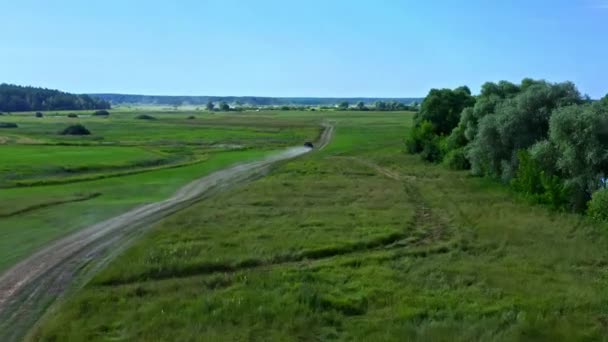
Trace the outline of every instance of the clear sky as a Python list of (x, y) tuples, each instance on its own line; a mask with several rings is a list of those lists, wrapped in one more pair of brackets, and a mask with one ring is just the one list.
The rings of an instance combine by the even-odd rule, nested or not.
[(316, 96), (337, 97), (355, 96), (388, 97), (424, 96), (431, 88), (469, 85), (475, 93), (484, 81), (505, 79), (517, 82), (526, 76), (554, 81), (573, 80), (582, 92), (596, 98), (608, 94), (608, 0), (454, 0), (402, 1), (394, 0), (293, 0), (176, 0), (172, 1), (134, 0), (21, 0), (17, 1), (3, 0), (0, 4), (0, 19), (4, 33), (0, 41), (0, 82), (42, 86), (76, 92), (113, 92), (139, 94), (196, 95)]

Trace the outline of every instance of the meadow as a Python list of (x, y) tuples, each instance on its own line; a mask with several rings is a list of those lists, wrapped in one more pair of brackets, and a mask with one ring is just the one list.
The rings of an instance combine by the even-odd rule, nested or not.
[[(249, 117), (218, 114), (205, 114), (198, 112), (153, 112), (154, 120), (140, 120), (135, 118), (142, 112), (116, 110), (107, 118), (90, 117), (90, 112), (77, 112), (80, 118), (69, 118), (66, 112), (48, 113), (42, 118), (37, 118), (31, 113), (4, 115), (1, 122), (15, 122), (19, 127), (0, 131), (0, 272), (6, 269), (51, 241), (77, 230), (117, 215), (133, 207), (167, 198), (181, 186), (212, 172), (240, 162), (257, 159), (288, 146), (297, 146), (308, 140), (315, 139), (320, 130), (317, 122), (273, 120), (260, 116), (254, 125)], [(84, 125), (93, 133), (88, 136), (65, 136), (57, 134), (61, 129), (76, 122)]]
[(608, 256), (607, 226), (592, 222), (582, 216), (554, 211), (529, 203), (496, 182), (423, 162), (419, 157), (405, 153), (404, 138), (412, 125), (412, 112), (275, 112), (257, 114), (273, 122), (333, 122), (337, 131), (329, 147), (277, 166), (269, 176), (201, 201), (195, 205), (163, 220), (98, 274), (88, 284), (52, 311), (30, 336), (31, 340), (52, 341), (75, 340), (209, 340), (266, 340), (270, 341), (311, 340), (403, 341), (538, 340), (603, 340), (608, 328), (605, 261)]

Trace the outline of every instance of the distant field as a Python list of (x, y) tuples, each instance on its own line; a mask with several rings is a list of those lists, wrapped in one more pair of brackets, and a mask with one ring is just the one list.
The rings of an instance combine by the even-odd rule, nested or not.
[[(326, 149), (281, 165), (271, 175), (248, 185), (208, 199), (159, 223), (157, 227), (115, 260), (41, 325), (33, 336), (35, 340), (355, 340), (359, 341), (582, 340), (601, 340), (605, 333), (606, 274), (603, 260), (608, 258), (606, 226), (592, 224), (580, 216), (558, 213), (524, 203), (497, 184), (429, 164), (403, 152), (403, 139), (412, 115), (401, 113), (327, 113), (313, 115), (337, 123), (335, 140)], [(277, 117), (301, 120), (303, 113), (280, 113)]]
[(0, 145), (0, 185), (10, 185), (12, 180), (16, 180), (34, 177), (42, 178), (59, 174), (65, 174), (69, 176), (81, 172), (96, 170), (105, 170), (113, 168), (126, 168), (132, 166), (151, 164), (161, 164), (167, 156), (144, 149), (135, 147), (117, 147), (103, 146), (97, 147), (37, 145)]

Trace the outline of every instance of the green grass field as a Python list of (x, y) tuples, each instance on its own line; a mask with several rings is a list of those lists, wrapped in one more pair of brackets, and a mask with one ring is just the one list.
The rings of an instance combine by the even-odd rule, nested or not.
[[(137, 112), (113, 112), (109, 118), (82, 117), (69, 119), (65, 113), (47, 113), (44, 118), (36, 118), (30, 113), (2, 117), (3, 121), (18, 122), (19, 128), (0, 131), (0, 272), (4, 270), (49, 242), (76, 230), (115, 216), (133, 207), (167, 198), (181, 186), (212, 172), (234, 164), (259, 158), (288, 146), (301, 145), (304, 141), (315, 139), (319, 132), (318, 122), (313, 119), (288, 121), (259, 115), (255, 125), (250, 124), (255, 120), (242, 114), (153, 113), (157, 120), (136, 120)], [(63, 137), (56, 133), (74, 121), (80, 122), (93, 132), (92, 136)], [(198, 119), (186, 120), (189, 115), (195, 115)]]
[(91, 282), (67, 300), (37, 328), (31, 338), (48, 341), (79, 340), (104, 341), (108, 340), (303, 341), (317, 340), (396, 341), (545, 340), (549, 341), (604, 340), (608, 327), (605, 261), (608, 257), (607, 226), (590, 223), (581, 216), (552, 212), (541, 206), (531, 206), (496, 183), (421, 162), (418, 157), (403, 153), (403, 139), (411, 121), (411, 114), (360, 112), (273, 112), (262, 116), (286, 122), (336, 122), (336, 135), (328, 148), (280, 165), (267, 177), (205, 200), (161, 222), (99, 274)]

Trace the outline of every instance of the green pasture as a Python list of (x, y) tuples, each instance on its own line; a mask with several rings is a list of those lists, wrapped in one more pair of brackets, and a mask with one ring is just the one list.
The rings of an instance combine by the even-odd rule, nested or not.
[[(336, 138), (326, 149), (281, 165), (268, 177), (208, 199), (161, 222), (66, 302), (35, 331), (33, 340), (136, 340), (395, 341), (545, 340), (550, 341), (603, 340), (606, 333), (606, 293), (608, 246), (606, 226), (591, 223), (581, 216), (553, 212), (542, 206), (531, 206), (496, 183), (425, 163), (418, 157), (404, 154), (402, 141), (412, 116), (401, 113), (358, 113), (357, 117), (332, 112), (326, 119), (336, 121)], [(285, 118), (294, 113), (282, 113), (277, 117)]]

